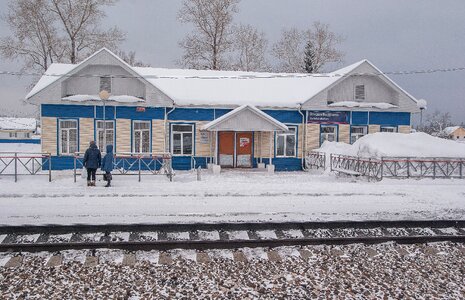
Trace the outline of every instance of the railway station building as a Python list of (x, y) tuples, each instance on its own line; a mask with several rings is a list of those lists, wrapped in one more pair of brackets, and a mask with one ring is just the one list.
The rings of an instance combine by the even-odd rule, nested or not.
[[(210, 164), (224, 168), (268, 168), (278, 170), (301, 170), (306, 153), (319, 147), (325, 140), (352, 143), (364, 135), (380, 131), (410, 133), (412, 114), (419, 112), (416, 99), (385, 75), (369, 61), (363, 60), (333, 72), (322, 74), (297, 74), (171, 69), (130, 66), (105, 47), (78, 64), (52, 64), (26, 97), (29, 102), (40, 106), (42, 135), (41, 142), (42, 152), (52, 153), (52, 168), (57, 169), (73, 169), (73, 154), (86, 151), (90, 140), (95, 140), (100, 149), (105, 149), (105, 144), (113, 144), (116, 153), (161, 155), (171, 153), (173, 169), (185, 170)], [(107, 91), (108, 97), (102, 97), (101, 91)]]

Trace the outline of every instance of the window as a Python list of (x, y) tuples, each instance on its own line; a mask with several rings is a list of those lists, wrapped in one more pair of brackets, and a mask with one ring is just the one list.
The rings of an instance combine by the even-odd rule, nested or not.
[(380, 130), (382, 132), (397, 132), (397, 128), (395, 127), (381, 127)]
[(108, 93), (111, 93), (112, 84), (111, 79), (111, 77), (100, 77), (100, 91), (106, 90)]
[(337, 140), (337, 127), (335, 126), (323, 126), (321, 127), (320, 136), (320, 143), (322, 144), (325, 142), (323, 141), (328, 141), (332, 142)]
[(102, 151), (106, 151), (106, 146), (109, 145), (113, 145), (114, 147), (114, 122), (113, 120), (109, 120), (105, 121), (106, 128), (104, 131), (104, 121), (99, 119), (96, 123), (96, 128), (97, 144), (98, 148)]
[(288, 127), (289, 131), (281, 133), (278, 133), (276, 137), (276, 156), (281, 157), (295, 157), (296, 155), (296, 128), (294, 127)]
[(30, 134), (31, 133), (28, 132), (24, 133), (25, 138), (30, 138)]
[(17, 138), (17, 133), (15, 132), (10, 132), (9, 135), (10, 138)]
[(60, 154), (68, 155), (73, 154), (78, 151), (78, 126), (77, 120), (59, 120), (59, 144)]
[(364, 100), (365, 98), (365, 85), (355, 85), (355, 100)]
[(189, 124), (183, 124), (181, 125), (173, 124), (171, 133), (172, 149), (172, 155), (193, 155), (193, 125)]
[(133, 126), (133, 152), (138, 153), (149, 153), (150, 151), (150, 128), (151, 124), (150, 121), (134, 121)]
[(351, 127), (350, 140), (351, 144), (355, 143), (357, 140), (367, 134), (367, 127), (365, 126), (353, 126)]

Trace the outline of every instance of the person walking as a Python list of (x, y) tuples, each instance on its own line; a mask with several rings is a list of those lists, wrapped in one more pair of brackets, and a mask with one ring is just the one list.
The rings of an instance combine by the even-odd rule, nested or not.
[(111, 172), (113, 169), (113, 145), (107, 145), (106, 148), (106, 153), (102, 161), (101, 170), (105, 172), (104, 176), (104, 180), (108, 181), (106, 182), (108, 183), (104, 186), (106, 187), (110, 187), (111, 185), (112, 176)]
[(84, 166), (87, 170), (87, 186), (95, 186), (96, 174), (97, 169), (101, 166), (101, 153), (99, 149), (97, 147), (95, 141), (91, 141), (89, 147), (86, 151), (84, 157), (83, 164)]

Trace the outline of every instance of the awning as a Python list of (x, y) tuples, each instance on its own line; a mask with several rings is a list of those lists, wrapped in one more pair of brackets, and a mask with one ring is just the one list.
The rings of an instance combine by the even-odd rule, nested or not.
[(202, 130), (213, 131), (263, 131), (267, 132), (274, 131), (289, 131), (288, 127), (274, 118), (270, 116), (254, 106), (248, 105), (244, 105), (237, 108), (217, 119), (203, 126)]

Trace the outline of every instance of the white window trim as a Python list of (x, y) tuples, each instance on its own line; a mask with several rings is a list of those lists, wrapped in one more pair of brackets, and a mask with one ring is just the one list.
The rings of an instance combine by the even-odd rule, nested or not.
[[(366, 98), (366, 88), (365, 84), (355, 84), (354, 87), (354, 100), (357, 101), (362, 101), (366, 100), (367, 96)], [(363, 86), (363, 99), (361, 99), (357, 98), (357, 91), (356, 93), (357, 86)]]
[[(356, 135), (361, 137), (358, 137), (356, 141), (362, 137), (368, 134), (368, 127), (366, 126), (351, 126), (350, 129), (350, 143), (352, 144), (355, 142), (352, 142), (352, 136)], [(363, 134), (361, 133), (352, 133), (352, 129), (354, 128), (363, 128)]]
[[(104, 131), (103, 128), (101, 129), (98, 128), (98, 123), (100, 122), (104, 122), (105, 121), (104, 120), (96, 120), (95, 126), (96, 138), (95, 136), (97, 145), (98, 147), (99, 141), (99, 132), (103, 132)], [(112, 145), (114, 146), (116, 137), (115, 132), (116, 127), (115, 129), (116, 124), (115, 120), (105, 120), (106, 121), (105, 122), (109, 123), (112, 122), (113, 124), (113, 129), (106, 129), (107, 131), (109, 130), (113, 131), (113, 141)], [(105, 153), (106, 149), (106, 145), (107, 145), (106, 141), (106, 137), (104, 137), (104, 147), (101, 149), (99, 148), (101, 152)], [(114, 150), (115, 152), (115, 149)]]
[(392, 127), (393, 131), (390, 133), (397, 133), (398, 131), (398, 130), (397, 126), (381, 126), (380, 128), (380, 132), (382, 132), (382, 129), (391, 129)]
[[(151, 121), (143, 120), (133, 120), (132, 125), (132, 153), (149, 153), (150, 151), (152, 141), (151, 140)], [(143, 136), (142, 132), (147, 131), (149, 132), (149, 152), (136, 152), (135, 150), (136, 146), (135, 141), (135, 137), (136, 131), (141, 132), (141, 138), (139, 148), (142, 149), (143, 147), (142, 136)], [(144, 123), (149, 124), (149, 128), (147, 129), (135, 129), (134, 123)]]
[[(171, 155), (174, 156), (194, 156), (195, 150), (195, 143), (194, 128), (194, 124), (190, 123), (173, 123), (169, 125), (171, 126), (170, 130), (170, 143)], [(183, 139), (182, 137), (183, 133), (188, 133), (188, 131), (179, 132), (173, 130), (173, 126), (178, 126), (176, 125), (185, 126), (191, 126), (192, 142), (192, 153), (190, 154), (184, 154)], [(181, 153), (179, 154), (174, 154), (174, 146), (173, 144), (174, 140), (173, 136), (175, 132), (181, 134)]]
[(338, 142), (339, 141), (338, 136), (338, 126), (336, 125), (320, 125), (320, 132), (319, 137), (320, 145), (324, 144), (323, 143), (322, 134), (325, 134), (322, 131), (323, 128), (327, 127), (331, 127), (335, 128), (335, 132), (334, 133), (335, 137), (334, 142)]
[[(298, 140), (297, 130), (298, 126), (292, 125), (288, 125), (287, 124), (288, 128), (293, 128), (295, 129), (294, 133), (288, 132), (282, 132), (276, 133), (275, 138), (275, 149), (276, 147), (275, 153), (276, 153), (275, 157), (284, 158), (293, 158), (297, 157), (297, 138)], [(287, 147), (286, 139), (287, 135), (294, 135), (295, 139), (294, 148), (294, 155), (290, 156), (286, 155), (286, 151)], [(278, 146), (277, 139), (278, 141), (278, 136), (284, 136), (284, 150), (283, 155), (279, 155), (277, 154), (278, 150)]]
[[(69, 138), (70, 134), (69, 133), (70, 129), (76, 129), (76, 151), (79, 151), (79, 125), (78, 120), (74, 119), (59, 119), (58, 122), (59, 126), (58, 131), (58, 151), (59, 155), (69, 156), (70, 155), (74, 155), (74, 153), (70, 153), (69, 151), (70, 147)], [(67, 152), (62, 152), (62, 130), (66, 130), (67, 131), (68, 139)], [(75, 128), (70, 128), (62, 129), (61, 127), (61, 123), (67, 121), (71, 121), (75, 122), (76, 126)]]

